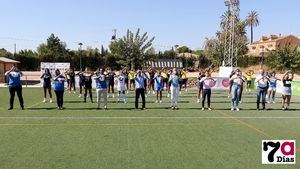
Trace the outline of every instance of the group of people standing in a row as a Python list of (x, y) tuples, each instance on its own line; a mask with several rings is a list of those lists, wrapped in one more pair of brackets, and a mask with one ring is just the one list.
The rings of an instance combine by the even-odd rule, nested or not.
[[(291, 71), (287, 71), (283, 76), (282, 79), (278, 79), (275, 72), (269, 73), (262, 69), (261, 68), (258, 75), (255, 79), (255, 83), (257, 87), (257, 97), (256, 102), (257, 106), (257, 110), (260, 110), (260, 102), (262, 105), (262, 110), (266, 110), (266, 102), (271, 103), (271, 98), (273, 103), (275, 103), (275, 99), (277, 86), (277, 81), (282, 81), (283, 85), (282, 92), (282, 110), (287, 110), (290, 104), (292, 92), (291, 83), (293, 81), (294, 75)], [(246, 91), (251, 91), (252, 80), (254, 73), (253, 71), (248, 71), (244, 76), (239, 69), (237, 69), (231, 73), (230, 78), (230, 88), (229, 92), (231, 97), (231, 109), (232, 111), (236, 110), (239, 111), (239, 105), (241, 101), (244, 85), (246, 82)]]
[[(148, 90), (148, 95), (152, 91), (154, 94), (156, 91), (157, 102), (162, 103), (162, 92), (163, 88), (168, 89), (168, 95), (171, 94), (172, 105), (172, 109), (178, 109), (178, 95), (180, 92), (182, 86), (187, 87), (187, 73), (185, 69), (178, 71), (175, 69), (171, 72), (164, 69), (160, 72), (156, 72), (152, 69), (147, 70), (139, 70), (136, 72), (132, 70), (130, 72), (126, 69), (121, 70), (118, 75), (111, 69), (106, 70), (99, 68), (97, 71), (93, 72), (86, 68), (85, 71), (81, 71), (76, 74), (73, 69), (66, 71), (64, 77), (57, 69), (55, 74), (61, 78), (57, 79), (58, 83), (54, 78), (54, 89), (57, 94), (58, 89), (60, 93), (64, 90), (64, 86), (59, 87), (60, 89), (56, 88), (56, 86), (63, 85), (65, 81), (67, 81), (69, 93), (76, 90), (75, 83), (75, 75), (79, 76), (79, 85), (80, 93), (79, 97), (84, 96), (84, 101), (85, 103), (88, 95), (88, 93), (92, 103), (93, 101), (92, 90), (92, 81), (95, 80), (96, 86), (97, 102), (98, 104), (97, 109), (100, 109), (101, 98), (103, 98), (104, 109), (107, 109), (107, 98), (111, 96), (114, 98), (115, 96), (114, 88), (116, 83), (118, 93), (117, 96), (117, 101), (119, 104), (122, 95), (124, 104), (127, 103), (126, 99), (126, 95), (129, 90), (135, 89), (135, 108), (138, 108), (138, 101), (140, 96), (142, 99), (142, 109), (144, 109), (146, 103), (145, 99), (147, 96), (147, 88)], [(51, 81), (52, 77), (50, 73), (49, 69), (45, 69), (45, 73), (41, 77), (44, 82), (44, 102), (46, 102), (47, 92), (48, 89), (50, 97), (50, 102), (52, 102), (51, 87)], [(57, 97), (61, 98), (57, 100), (58, 103), (62, 101), (64, 97), (60, 94)], [(62, 104), (58, 104), (58, 108), (62, 110)]]
[[(53, 78), (49, 69), (45, 69), (45, 71), (41, 76), (43, 81), (44, 97), (44, 103), (46, 100), (48, 91), (51, 104), (52, 102), (52, 84), (57, 100), (57, 105), (59, 110), (63, 109), (65, 82), (67, 82), (67, 87), (70, 93), (76, 90), (76, 76), (79, 76), (79, 85), (80, 93), (79, 97), (84, 97), (85, 103), (88, 95), (93, 103), (92, 86), (93, 79), (96, 85), (97, 105), (97, 109), (100, 109), (100, 103), (104, 104), (104, 109), (107, 109), (107, 97), (115, 97), (114, 93), (115, 83), (117, 87), (117, 103), (121, 102), (121, 96), (125, 105), (127, 103), (126, 96), (129, 90), (135, 90), (135, 108), (138, 109), (139, 98), (142, 97), (142, 109), (145, 109), (146, 105), (145, 97), (152, 92), (156, 95), (156, 103), (162, 103), (162, 91), (166, 89), (168, 97), (171, 96), (171, 109), (178, 110), (178, 101), (182, 86), (187, 90), (187, 73), (186, 69), (178, 70), (175, 68), (170, 71), (164, 68), (160, 71), (154, 71), (152, 68), (148, 70), (145, 69), (136, 71), (124, 69), (119, 71), (118, 75), (111, 69), (104, 69), (100, 68), (93, 72), (86, 68), (85, 71), (81, 71), (77, 73), (72, 69), (65, 72), (56, 69)], [(262, 104), (262, 110), (266, 109), (266, 101), (270, 102), (271, 97), (274, 104), (277, 84), (280, 79), (277, 78), (275, 72), (270, 73), (260, 70), (259, 74), (254, 81), (257, 86), (257, 109), (260, 110), (260, 101)], [(239, 105), (241, 101), (244, 85), (246, 82), (246, 91), (250, 91), (252, 81), (254, 73), (251, 70), (244, 75), (239, 69), (235, 69), (230, 76), (229, 98), (231, 96), (231, 110), (239, 111)], [(211, 88), (215, 85), (216, 80), (211, 77), (211, 69), (205, 71), (200, 73), (198, 77), (198, 104), (202, 99), (202, 110), (205, 110), (205, 103), (207, 99), (208, 110), (211, 110), (211, 96), (212, 92)], [(13, 109), (13, 105), (15, 93), (17, 93), (20, 103), (22, 109), (24, 109), (24, 103), (22, 95), (22, 86), (20, 78), (22, 74), (15, 66), (11, 70), (5, 73), (8, 78), (8, 83), (10, 94), (10, 106), (9, 110)], [(291, 83), (294, 77), (293, 72), (289, 71), (284, 74), (282, 80), (283, 85), (282, 98), (282, 109), (286, 111), (289, 107), (291, 98)]]

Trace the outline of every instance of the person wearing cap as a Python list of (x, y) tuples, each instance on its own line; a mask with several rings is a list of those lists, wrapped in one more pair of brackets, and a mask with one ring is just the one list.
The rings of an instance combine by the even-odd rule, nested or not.
[(14, 65), (10, 70), (5, 73), (5, 77), (6, 75), (8, 78), (8, 85), (10, 96), (10, 108), (7, 110), (13, 110), (14, 105), (14, 101), (15, 93), (17, 93), (17, 94), (21, 108), (23, 111), (24, 109), (24, 102), (22, 94), (22, 86), (21, 81), (20, 79), (22, 75), (23, 75), (21, 71), (19, 71)]

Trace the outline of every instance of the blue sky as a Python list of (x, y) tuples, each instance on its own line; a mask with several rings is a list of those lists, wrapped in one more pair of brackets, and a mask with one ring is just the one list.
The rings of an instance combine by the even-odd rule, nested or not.
[[(77, 49), (77, 42), (83, 42), (85, 47), (98, 47), (101, 45), (107, 46), (114, 28), (118, 30), (117, 34), (119, 37), (125, 34), (127, 29), (135, 30), (140, 27), (142, 31), (147, 31), (150, 36), (156, 36), (154, 47), (158, 50), (165, 50), (176, 44), (181, 45), (186, 45), (194, 49), (202, 48), (205, 37), (212, 37), (219, 28), (220, 17), (225, 10), (224, 1), (222, 0), (125, 0), (28, 0), (1, 0), (0, 21), (1, 19), (0, 32), (0, 48), (5, 48), (13, 52), (15, 42), (17, 45), (17, 49), (35, 49), (41, 43), (52, 33), (60, 37), (62, 41), (65, 41), (70, 49)], [(291, 34), (300, 35), (300, 0), (294, 0), (282, 1), (276, 0), (241, 0), (241, 18), (245, 18), (248, 12), (255, 9), (259, 14), (261, 25), (255, 29), (255, 40), (259, 39), (262, 35), (275, 34)]]

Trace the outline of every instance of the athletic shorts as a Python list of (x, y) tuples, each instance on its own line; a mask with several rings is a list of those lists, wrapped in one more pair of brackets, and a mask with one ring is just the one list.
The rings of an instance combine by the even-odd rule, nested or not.
[(125, 89), (126, 91), (125, 86), (118, 86), (117, 89), (117, 91), (125, 91)]
[(149, 81), (150, 84), (154, 84), (154, 79), (152, 77)]
[(203, 83), (200, 83), (199, 81), (197, 88), (198, 86), (198, 89), (203, 89)]
[(135, 80), (133, 79), (131, 79), (130, 82), (131, 84), (135, 84)]
[(250, 86), (251, 86), (252, 82), (253, 81), (247, 81), (247, 85)]
[(292, 95), (292, 91), (291, 87), (283, 87), (282, 90), (282, 95), (287, 96), (288, 96)]
[(272, 91), (276, 91), (276, 86), (269, 86), (269, 89), (267, 90)]
[(157, 87), (156, 86), (155, 91), (163, 91), (163, 87)]
[(92, 84), (85, 84), (84, 87), (86, 89), (92, 89)]
[(50, 87), (51, 89), (51, 84), (43, 84), (43, 88), (49, 89)]

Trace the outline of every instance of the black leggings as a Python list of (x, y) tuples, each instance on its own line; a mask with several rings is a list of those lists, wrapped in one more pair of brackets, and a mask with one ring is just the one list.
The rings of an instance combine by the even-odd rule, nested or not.
[(22, 86), (15, 86), (13, 87), (9, 87), (10, 97), (10, 108), (13, 108), (14, 102), (15, 93), (17, 92), (17, 94), (20, 104), (21, 107), (24, 108), (24, 101), (22, 95)]
[(204, 108), (204, 104), (207, 96), (207, 103), (209, 108), (210, 108), (211, 98), (211, 89), (203, 89), (202, 96), (202, 108)]
[(84, 88), (84, 92), (85, 90), (84, 95), (84, 102), (86, 102), (87, 94), (89, 93), (90, 98), (91, 102), (93, 102), (92, 89), (93, 88)]
[(64, 91), (55, 91), (56, 96), (57, 100), (57, 106), (61, 108), (63, 107), (63, 101)]
[[(114, 92), (114, 82), (113, 81), (109, 81), (108, 84), (108, 93), (110, 93), (110, 91), (112, 91), (113, 94)], [(111, 89), (111, 90), (110, 90), (110, 89)]]

